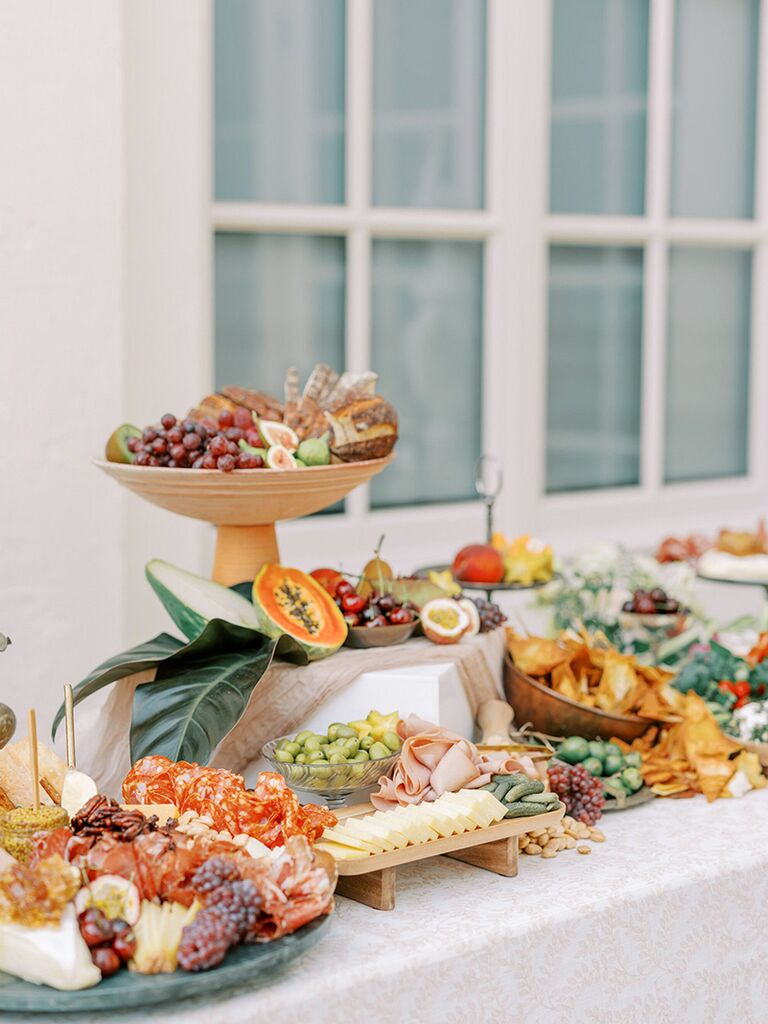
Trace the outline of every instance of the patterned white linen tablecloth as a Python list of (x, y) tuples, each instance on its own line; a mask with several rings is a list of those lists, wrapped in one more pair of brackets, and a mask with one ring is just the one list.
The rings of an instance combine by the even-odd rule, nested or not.
[[(602, 818), (607, 843), (592, 845), (589, 857), (570, 850), (551, 860), (522, 856), (518, 878), (507, 879), (443, 857), (399, 870), (396, 910), (380, 913), (341, 898), (327, 940), (273, 978), (270, 985), (211, 1002), (187, 1002), (142, 1012), (78, 1016), (78, 1023), (138, 1024), (150, 1018), (163, 1024), (342, 1024), (352, 1021), (409, 1024), (560, 1024), (767, 1024), (768, 1014), (768, 790), (708, 805), (702, 798), (687, 801), (655, 800), (648, 805)], [(8, 1023), (32, 1019), (2, 1014)]]

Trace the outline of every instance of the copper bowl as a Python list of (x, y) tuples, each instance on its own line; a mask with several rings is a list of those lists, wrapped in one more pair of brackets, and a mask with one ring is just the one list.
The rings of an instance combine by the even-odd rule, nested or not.
[(612, 713), (589, 707), (564, 696), (521, 672), (507, 652), (504, 667), (504, 686), (506, 698), (513, 708), (517, 726), (530, 722), (534, 730), (549, 736), (579, 736), (589, 739), (610, 739), (615, 737), (629, 743), (642, 736), (653, 723), (637, 716)]

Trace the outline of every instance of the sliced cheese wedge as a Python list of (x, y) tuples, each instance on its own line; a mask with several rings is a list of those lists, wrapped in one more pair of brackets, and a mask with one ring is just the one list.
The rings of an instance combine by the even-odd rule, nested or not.
[(367, 852), (322, 839), (314, 844), (314, 848), (325, 852), (331, 855), (337, 860), (350, 860), (365, 859), (372, 855)]
[(378, 834), (378, 830), (383, 830), (383, 834), (394, 844), (396, 849), (401, 849), (408, 845), (410, 841), (408, 837), (398, 828), (389, 822), (383, 820), (383, 817), (380, 812), (375, 812), (374, 814), (358, 819), (362, 823), (373, 828)]
[(457, 817), (452, 817), (443, 813), (441, 809), (438, 809), (434, 803), (426, 803), (419, 806), (422, 819), (433, 829), (437, 832), (439, 837), (444, 838), (466, 831), (463, 824), (459, 821)]
[(362, 819), (349, 818), (345, 820), (345, 828), (361, 838), (377, 846), (377, 852), (390, 852), (396, 848), (395, 844), (387, 834), (385, 826), (375, 826), (368, 823), (363, 823)]
[(372, 842), (359, 836), (353, 831), (347, 830), (342, 823), (340, 823), (332, 828), (326, 828), (323, 834), (322, 839), (353, 848), (368, 854), (380, 852), (378, 844)]
[(473, 820), (481, 827), (487, 827), (494, 822), (502, 820), (506, 812), (507, 808), (491, 794), (486, 791), (463, 790), (456, 793), (443, 794), (437, 801), (438, 805), (459, 807)]
[(379, 812), (381, 816), (381, 820), (405, 837), (408, 843), (416, 845), (429, 839), (429, 831), (425, 825), (415, 820), (393, 811), (387, 812)]
[(470, 813), (468, 809), (465, 805), (458, 803), (447, 803), (440, 806), (439, 812), (444, 814), (456, 823), (458, 828), (462, 831), (472, 831), (480, 827), (480, 823)]
[(394, 813), (400, 815), (407, 821), (411, 821), (416, 823), (421, 832), (421, 842), (430, 841), (439, 838), (438, 832), (433, 828), (429, 824), (423, 816), (419, 809), (419, 805), (409, 805), (398, 808)]

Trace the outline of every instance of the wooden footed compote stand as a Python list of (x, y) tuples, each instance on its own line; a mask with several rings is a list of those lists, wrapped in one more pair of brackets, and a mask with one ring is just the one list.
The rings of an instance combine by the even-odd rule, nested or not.
[(123, 486), (148, 501), (177, 514), (216, 524), (217, 537), (212, 577), (215, 581), (227, 586), (254, 578), (262, 564), (279, 562), (279, 551), (275, 526), (277, 522), (309, 515), (333, 504), (383, 470), (395, 458), (393, 453), (385, 458), (293, 470), (254, 469), (230, 472), (135, 466), (95, 459), (96, 466)]

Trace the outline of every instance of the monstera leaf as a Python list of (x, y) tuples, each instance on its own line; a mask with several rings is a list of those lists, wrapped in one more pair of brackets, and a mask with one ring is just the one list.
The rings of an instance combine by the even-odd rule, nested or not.
[[(215, 747), (234, 726), (244, 711), (253, 690), (275, 656), (300, 664), (307, 664), (306, 654), (295, 641), (285, 635), (274, 641), (254, 630), (217, 619), (208, 622), (200, 635), (187, 643), (165, 633), (105, 661), (73, 689), (74, 702), (79, 703), (102, 688), (139, 671), (156, 668), (156, 679), (135, 688), (131, 737), (131, 752), (133, 759), (152, 753), (165, 755), (174, 760), (184, 759), (206, 763)], [(53, 738), (63, 717), (63, 706), (57, 711), (52, 728)]]
[(131, 755), (133, 760), (149, 754), (162, 754), (175, 761), (184, 760), (206, 764), (217, 745), (235, 725), (245, 710), (253, 690), (264, 674), (276, 654), (306, 664), (306, 655), (291, 638), (284, 636), (275, 641), (253, 631), (214, 619), (206, 628), (206, 633), (213, 625), (228, 640), (206, 656), (169, 659), (160, 665), (154, 682), (137, 688), (134, 698), (131, 732)]
[[(165, 633), (161, 633), (156, 637), (108, 659), (97, 667), (82, 681), (73, 688), (73, 701), (75, 705), (111, 683), (135, 673), (155, 668), (163, 661), (186, 647), (193, 646)], [(64, 705), (62, 704), (54, 717), (51, 733), (53, 740), (64, 716)]]

